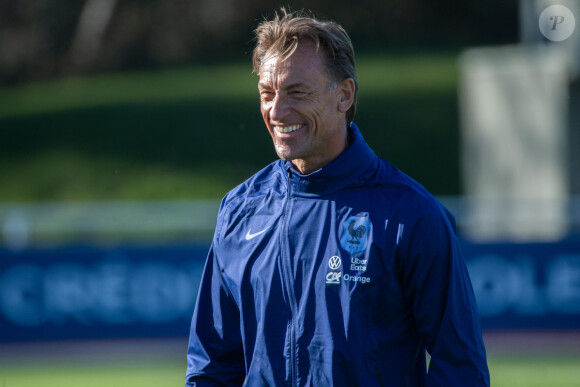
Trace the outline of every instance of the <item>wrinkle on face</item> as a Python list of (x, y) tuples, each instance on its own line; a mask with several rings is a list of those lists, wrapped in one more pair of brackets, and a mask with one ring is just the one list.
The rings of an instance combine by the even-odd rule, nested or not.
[[(276, 152), (280, 158), (291, 161), (298, 170), (304, 173), (318, 169), (339, 155), (346, 146), (346, 131), (344, 113), (338, 109), (339, 94), (335, 82), (331, 82), (325, 67), (323, 55), (314, 44), (305, 43), (300, 45), (292, 55), (285, 59), (279, 55), (270, 55), (264, 60), (260, 69), (260, 78), (258, 86), (261, 100), (261, 110), (264, 121), (272, 137)], [(301, 129), (287, 133), (276, 129), (280, 127), (290, 127), (294, 124), (302, 124)]]

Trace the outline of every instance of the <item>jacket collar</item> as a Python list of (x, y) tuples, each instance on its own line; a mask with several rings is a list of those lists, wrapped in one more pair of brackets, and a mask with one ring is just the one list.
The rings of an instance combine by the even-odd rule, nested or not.
[(299, 196), (318, 196), (331, 193), (341, 189), (347, 186), (354, 186), (361, 185), (372, 177), (378, 164), (378, 158), (365, 141), (357, 126), (352, 122), (348, 129), (349, 141), (350, 145), (335, 159), (327, 165), (316, 171), (306, 175), (301, 174), (293, 168), (290, 161), (282, 161), (281, 165), (284, 170), (292, 195)]

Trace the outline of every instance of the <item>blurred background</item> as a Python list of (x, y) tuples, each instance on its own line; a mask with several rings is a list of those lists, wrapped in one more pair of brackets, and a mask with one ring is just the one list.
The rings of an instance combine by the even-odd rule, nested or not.
[(189, 323), (220, 200), (226, 192), (277, 158), (260, 117), (256, 77), (250, 68), (254, 28), (283, 4), (342, 23), (355, 45), (360, 89), (356, 121), (374, 151), (419, 181), (453, 212), (480, 309), (494, 386), (580, 386), (580, 34), (574, 24), (580, 17), (580, 1), (525, 0), (474, 2), (459, 0), (356, 1), (293, 1), (282, 4), (262, 1), (213, 0), (30, 0), (18, 1), (0, 0), (0, 377), (2, 387), (41, 385), (45, 386), (110, 385), (168, 386), (183, 385)]

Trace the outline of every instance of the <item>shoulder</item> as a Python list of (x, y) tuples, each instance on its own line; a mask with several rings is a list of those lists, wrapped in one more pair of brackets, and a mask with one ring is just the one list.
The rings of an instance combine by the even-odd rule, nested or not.
[(283, 167), (281, 161), (279, 160), (272, 163), (253, 175), (245, 181), (234, 188), (225, 195), (222, 204), (230, 205), (232, 203), (251, 197), (263, 195), (273, 189), (279, 189), (283, 182)]
[(447, 221), (455, 230), (455, 220), (452, 214), (422, 185), (414, 179), (400, 170), (389, 162), (383, 159), (379, 159), (379, 163), (375, 177), (375, 183), (387, 196), (396, 201), (397, 205), (398, 211), (402, 217), (413, 223), (418, 222), (425, 218), (434, 220), (437, 219), (446, 223)]
[(377, 175), (377, 184), (380, 188), (392, 201), (392, 217), (396, 228), (391, 231), (397, 233), (396, 237), (399, 256), (405, 258), (410, 262), (434, 262), (434, 257), (441, 256), (450, 259), (461, 253), (458, 246), (455, 218), (448, 209), (443, 206), (427, 189), (415, 180), (404, 173), (385, 160), (381, 160), (380, 171)]
[(216, 232), (225, 223), (230, 222), (233, 217), (243, 215), (247, 212), (252, 211), (253, 205), (263, 200), (264, 196), (276, 194), (283, 194), (285, 185), (284, 180), (283, 163), (279, 160), (270, 164), (234, 188), (226, 194), (222, 200), (218, 216), (218, 222)]

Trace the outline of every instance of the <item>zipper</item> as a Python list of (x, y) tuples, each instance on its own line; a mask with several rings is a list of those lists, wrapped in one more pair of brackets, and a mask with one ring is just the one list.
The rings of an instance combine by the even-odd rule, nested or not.
[(297, 303), (293, 286), (291, 261), (288, 232), (288, 224), (290, 220), (291, 204), (291, 185), (292, 171), (288, 168), (288, 181), (286, 202), (284, 208), (281, 237), (282, 272), (284, 277), (284, 282), (288, 296), (291, 311), (290, 328), (290, 364), (291, 386), (298, 386), (296, 347), (296, 319)]

